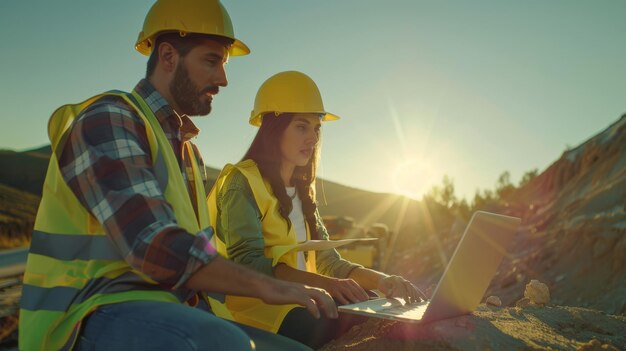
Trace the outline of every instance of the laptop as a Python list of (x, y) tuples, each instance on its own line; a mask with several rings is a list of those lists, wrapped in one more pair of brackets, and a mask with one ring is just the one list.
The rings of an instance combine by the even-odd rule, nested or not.
[(406, 304), (399, 298), (378, 298), (353, 304), (344, 305), (338, 307), (339, 312), (363, 315), (370, 317), (389, 319), (412, 323), (425, 323), (472, 313), (480, 302), (503, 257), (507, 252), (506, 248), (516, 232), (521, 220), (518, 218), (481, 211), (477, 211), (473, 215), (462, 236), (430, 300), (418, 303)]

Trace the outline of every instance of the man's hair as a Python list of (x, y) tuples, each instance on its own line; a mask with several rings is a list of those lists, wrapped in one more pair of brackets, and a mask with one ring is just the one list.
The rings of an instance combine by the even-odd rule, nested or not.
[(158, 60), (158, 47), (164, 42), (166, 42), (173, 46), (180, 56), (184, 57), (194, 48), (199, 45), (201, 45), (204, 40), (208, 39), (216, 41), (222, 44), (228, 49), (233, 44), (233, 40), (225, 37), (213, 35), (189, 33), (182, 37), (179, 32), (166, 32), (157, 36), (150, 56), (147, 63), (146, 78), (148, 78), (154, 73)]

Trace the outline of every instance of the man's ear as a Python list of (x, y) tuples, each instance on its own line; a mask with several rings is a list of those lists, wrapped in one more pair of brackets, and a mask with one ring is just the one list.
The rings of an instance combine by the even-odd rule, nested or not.
[(158, 48), (158, 52), (159, 64), (162, 66), (163, 70), (169, 73), (174, 72), (176, 67), (179, 56), (177, 51), (170, 43), (166, 42), (162, 42)]

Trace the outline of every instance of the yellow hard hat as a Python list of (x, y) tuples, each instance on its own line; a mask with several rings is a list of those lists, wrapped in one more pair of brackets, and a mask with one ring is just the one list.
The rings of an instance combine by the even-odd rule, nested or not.
[(232, 56), (238, 56), (250, 54), (250, 50), (244, 43), (235, 38), (232, 23), (227, 11), (218, 0), (157, 0), (146, 16), (142, 30), (139, 34), (135, 47), (137, 51), (148, 56), (152, 51), (156, 35), (163, 32), (195, 33), (220, 36), (234, 40), (228, 53)]
[(338, 120), (340, 117), (325, 111), (320, 93), (318, 88), (314, 81), (308, 76), (303, 73), (295, 71), (286, 71), (274, 75), (268, 79), (262, 84), (257, 93), (255, 99), (254, 108), (251, 112), (249, 123), (255, 126), (261, 126), (263, 113), (274, 112), (277, 116), (283, 113), (316, 113), (323, 114), (322, 121)]

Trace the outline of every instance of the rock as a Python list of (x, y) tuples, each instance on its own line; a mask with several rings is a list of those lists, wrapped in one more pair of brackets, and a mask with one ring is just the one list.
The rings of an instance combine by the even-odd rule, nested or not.
[(577, 351), (619, 351), (619, 349), (610, 344), (602, 344), (601, 342), (594, 338), (587, 343), (582, 345), (577, 348)]
[(489, 306), (492, 306), (499, 307), (503, 304), (498, 296), (490, 296), (486, 299), (485, 303)]
[(542, 283), (537, 280), (531, 280), (531, 282), (527, 284), (524, 293), (524, 297), (529, 299), (531, 303), (539, 305), (544, 305), (550, 302), (550, 295), (549, 290), (546, 284)]

